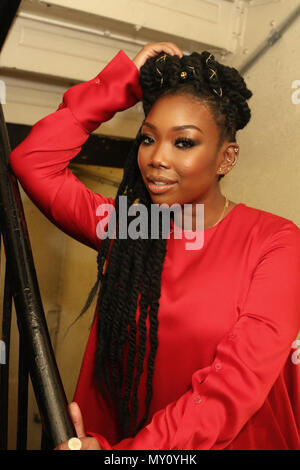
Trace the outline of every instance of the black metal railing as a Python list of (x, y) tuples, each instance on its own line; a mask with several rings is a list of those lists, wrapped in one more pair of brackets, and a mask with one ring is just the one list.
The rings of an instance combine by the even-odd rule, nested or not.
[(53, 448), (60, 443), (76, 435), (68, 410), (67, 401), (56, 363), (47, 326), (40, 294), (22, 202), (16, 178), (9, 166), (8, 161), (10, 146), (2, 108), (0, 104), (0, 218), (1, 240), (4, 246), (5, 256), (5, 274), (3, 298), (2, 350), (5, 346), (5, 361), (2, 360), (0, 378), (0, 449), (7, 449), (8, 419), (10, 337), (13, 298), (16, 313), (19, 333), (18, 409), (16, 450), (26, 449), (27, 441), (28, 377), (30, 375), (43, 426), (43, 433), (42, 440), (44, 448)]
[[(16, 450), (24, 450), (27, 446), (28, 395), (29, 375), (31, 379), (43, 426), (41, 447), (52, 449), (60, 443), (76, 435), (73, 425), (68, 412), (67, 401), (56, 363), (44, 314), (23, 207), (16, 178), (10, 168), (8, 162), (8, 157), (11, 150), (2, 107), (0, 102), (0, 249), (3, 241), (5, 257), (1, 262), (5, 263), (3, 297), (2, 331), (0, 358), (0, 450), (6, 450), (8, 445), (9, 376), (11, 327), (12, 315), (12, 299), (16, 310), (19, 336), (18, 395), (16, 433)], [(20, 4), (20, 0), (2, 0), (0, 4), (0, 52)]]

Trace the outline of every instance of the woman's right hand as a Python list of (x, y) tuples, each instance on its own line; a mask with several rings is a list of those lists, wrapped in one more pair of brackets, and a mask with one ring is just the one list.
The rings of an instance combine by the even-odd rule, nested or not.
[(171, 55), (177, 55), (181, 58), (183, 56), (183, 52), (172, 42), (161, 42), (157, 43), (150, 43), (144, 46), (141, 50), (136, 56), (133, 61), (139, 70), (148, 58), (154, 57), (163, 51)]

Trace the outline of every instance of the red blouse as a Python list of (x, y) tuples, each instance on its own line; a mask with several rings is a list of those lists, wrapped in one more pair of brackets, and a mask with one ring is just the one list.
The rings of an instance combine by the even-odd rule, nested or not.
[[(95, 435), (104, 449), (235, 449), (300, 449), (300, 380), (296, 338), (300, 327), (300, 230), (291, 220), (239, 203), (215, 226), (204, 231), (204, 246), (197, 250), (186, 250), (186, 237), (176, 239), (173, 233), (167, 243), (167, 253), (162, 274), (158, 337), (159, 345), (155, 362), (152, 403), (147, 424), (135, 437), (117, 442), (113, 414), (98, 392), (93, 376), (93, 367), (96, 342), (96, 321), (91, 330), (74, 399), (81, 408), (86, 428), (90, 435)], [(98, 251), (101, 241), (97, 234), (97, 227), (101, 218), (96, 212), (99, 204), (115, 202), (87, 189), (68, 168), (69, 161), (77, 155), (90, 133), (117, 112), (130, 107), (141, 99), (138, 68), (121, 50), (96, 78), (70, 88), (65, 94), (58, 110), (36, 123), (28, 136), (10, 155), (10, 165), (29, 197), (54, 224), (72, 237)], [(144, 373), (139, 391), (140, 419), (144, 413)]]

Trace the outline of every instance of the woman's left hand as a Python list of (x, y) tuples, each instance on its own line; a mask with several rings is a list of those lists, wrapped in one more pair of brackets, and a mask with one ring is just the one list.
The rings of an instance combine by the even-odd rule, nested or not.
[[(69, 406), (70, 415), (74, 425), (76, 432), (77, 436), (81, 442), (81, 450), (101, 450), (101, 447), (98, 442), (96, 438), (92, 437), (88, 437), (85, 433), (83, 420), (80, 408), (76, 402), (72, 402)], [(68, 446), (68, 441), (65, 441), (57, 446), (54, 450), (71, 450)]]
[(180, 58), (184, 55), (180, 48), (175, 44), (171, 42), (160, 42), (158, 43), (149, 43), (144, 46), (139, 52), (133, 60), (136, 66), (139, 70), (145, 64), (146, 60), (157, 55), (161, 52), (165, 52), (171, 55), (178, 55)]

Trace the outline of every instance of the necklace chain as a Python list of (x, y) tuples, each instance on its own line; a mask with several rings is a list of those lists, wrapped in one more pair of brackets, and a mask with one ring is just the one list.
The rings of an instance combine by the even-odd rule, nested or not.
[[(222, 219), (225, 213), (225, 212), (229, 205), (229, 201), (226, 195), (225, 198), (225, 203), (222, 213), (220, 217), (215, 224), (210, 227), (211, 228), (217, 225)], [(172, 227), (171, 226), (170, 233), (173, 233), (174, 232), (174, 228)]]
[(221, 215), (217, 222), (213, 225), (210, 227), (213, 227), (219, 223), (222, 219), (226, 210), (227, 209), (229, 205), (229, 201), (226, 195), (225, 198), (225, 204)]

